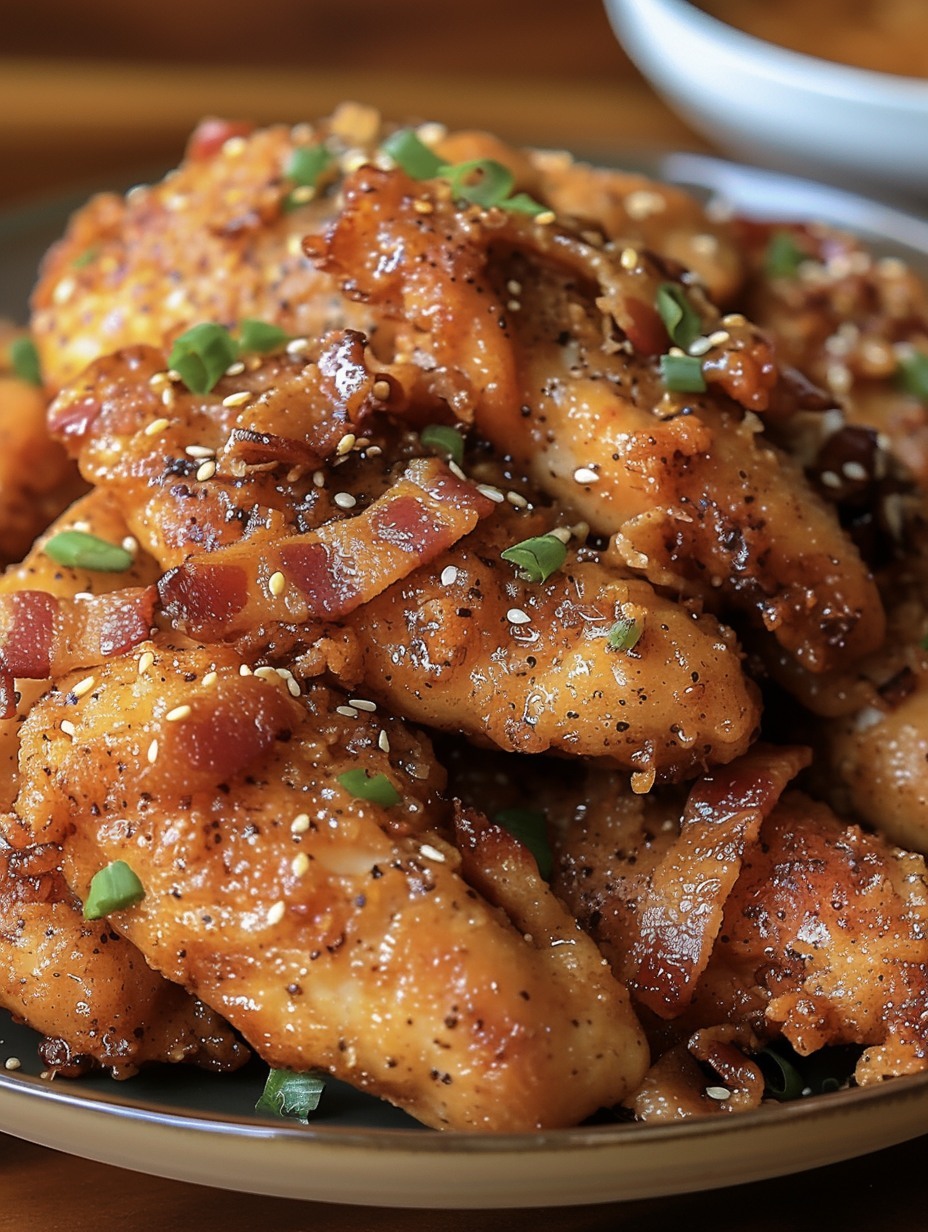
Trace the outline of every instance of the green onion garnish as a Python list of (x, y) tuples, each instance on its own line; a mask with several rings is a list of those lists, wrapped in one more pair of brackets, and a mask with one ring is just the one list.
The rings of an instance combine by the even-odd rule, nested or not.
[(13, 341), (10, 348), (10, 357), (14, 373), (25, 381), (38, 387), (42, 386), (41, 368), (37, 349), (32, 339), (26, 336), (22, 336)]
[(401, 129), (390, 135), (383, 143), (382, 148), (404, 172), (412, 178), (419, 180), (435, 178), (444, 165), (442, 161), (429, 147), (425, 145), (413, 129)]
[(672, 341), (686, 351), (702, 330), (701, 318), (692, 305), (684, 289), (679, 284), (666, 282), (659, 286), (656, 295), (656, 307)]
[(607, 644), (610, 649), (618, 651), (630, 651), (637, 645), (644, 631), (643, 623), (633, 618), (622, 617), (615, 622), (610, 629), (607, 636)]
[(189, 329), (175, 340), (168, 362), (171, 369), (177, 372), (186, 386), (193, 392), (203, 394), (211, 391), (228, 368), (238, 358), (238, 349), (228, 330), (215, 323), (202, 323)]
[(508, 198), (500, 205), (509, 211), (529, 214), (533, 216), (550, 213), (549, 207), (538, 202), (522, 191)]
[(315, 188), (322, 174), (333, 162), (333, 155), (322, 145), (297, 147), (292, 153), (285, 168), (285, 176), (298, 186)]
[(254, 319), (244, 319), (240, 324), (239, 339), (240, 349), (245, 352), (271, 353), (283, 349), (290, 340), (291, 336), (277, 326), (266, 322)]
[(553, 867), (553, 856), (548, 839), (545, 812), (529, 808), (514, 807), (502, 810), (494, 815), (493, 820), (502, 826), (529, 850), (537, 862), (540, 876), (546, 880), (550, 877)]
[(97, 919), (112, 913), (135, 905), (145, 897), (145, 890), (140, 880), (130, 867), (123, 861), (119, 860), (111, 863), (95, 874), (91, 881), (89, 892), (83, 908), (84, 919)]
[(921, 401), (928, 403), (928, 355), (918, 350), (899, 358), (897, 373), (897, 381), (901, 388)]
[(794, 277), (802, 263), (810, 259), (797, 244), (792, 234), (787, 231), (776, 231), (770, 238), (764, 256), (764, 268), (768, 277)]
[(308, 1123), (309, 1114), (317, 1110), (325, 1085), (324, 1079), (318, 1074), (310, 1072), (299, 1073), (283, 1069), (271, 1069), (261, 1096), (255, 1105), (255, 1111), (267, 1113), (273, 1116), (296, 1120), (302, 1123)]
[(113, 544), (86, 532), (75, 530), (64, 530), (51, 537), (44, 546), (43, 552), (57, 563), (68, 567), (86, 569), (93, 571), (117, 573), (127, 571), (134, 562), (134, 555), (120, 545)]
[(498, 161), (490, 159), (479, 159), (441, 167), (441, 175), (448, 179), (454, 197), (487, 207), (503, 204), (509, 196), (515, 180), (511, 171)]
[(562, 567), (567, 555), (566, 546), (561, 539), (551, 533), (527, 539), (501, 552), (501, 558), (518, 566), (520, 578), (532, 582), (542, 582)]
[(754, 1056), (765, 1078), (765, 1095), (782, 1102), (794, 1100), (805, 1095), (818, 1095), (837, 1090), (846, 1084), (853, 1072), (861, 1051), (858, 1046), (832, 1046), (821, 1049), (807, 1056), (798, 1054), (784, 1038), (777, 1038)]
[(345, 772), (337, 777), (337, 781), (348, 793), (357, 798), (369, 801), (386, 808), (394, 806), (400, 802), (402, 798), (390, 780), (382, 773), (370, 774), (361, 768)]
[(424, 428), (420, 434), (420, 439), (423, 445), (433, 449), (451, 458), (458, 465), (462, 464), (464, 452), (464, 442), (461, 434), (451, 427), (444, 425), (433, 424)]
[(660, 372), (665, 386), (670, 392), (705, 392), (706, 386), (700, 358), (694, 356), (665, 354), (660, 357)]
[(100, 249), (97, 247), (90, 247), (76, 257), (72, 262), (72, 269), (81, 269), (91, 264), (100, 254)]

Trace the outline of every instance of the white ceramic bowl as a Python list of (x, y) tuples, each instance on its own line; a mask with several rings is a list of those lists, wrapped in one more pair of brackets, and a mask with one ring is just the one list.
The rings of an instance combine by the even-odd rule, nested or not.
[(630, 57), (662, 96), (698, 130), (723, 149), (745, 160), (857, 187), (928, 198), (928, 81), (863, 70), (803, 55), (754, 38), (706, 14), (687, 0), (604, 0), (613, 28)]

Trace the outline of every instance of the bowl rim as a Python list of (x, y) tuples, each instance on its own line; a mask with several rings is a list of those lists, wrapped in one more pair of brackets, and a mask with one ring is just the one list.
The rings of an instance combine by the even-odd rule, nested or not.
[[(750, 57), (767, 77), (813, 93), (841, 95), (858, 104), (876, 101), (886, 104), (928, 106), (928, 79), (863, 68), (797, 51), (746, 32), (705, 10), (694, 0), (604, 0), (606, 7), (618, 14), (623, 10), (664, 10), (684, 24), (691, 25), (705, 38), (721, 39), (723, 49), (742, 58)], [(878, 94), (879, 100), (861, 98), (862, 89)], [(809, 73), (813, 66), (818, 80)]]

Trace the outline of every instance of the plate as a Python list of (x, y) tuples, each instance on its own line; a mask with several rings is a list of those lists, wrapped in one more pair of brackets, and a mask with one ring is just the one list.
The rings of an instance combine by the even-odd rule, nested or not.
[[(328, 1083), (320, 1109), (308, 1126), (267, 1120), (253, 1111), (267, 1071), (256, 1063), (235, 1075), (215, 1076), (181, 1068), (155, 1067), (122, 1084), (100, 1074), (75, 1082), (41, 1078), (34, 1033), (0, 1014), (0, 1063), (14, 1057), (22, 1063), (18, 1071), (0, 1070), (0, 1131), (86, 1158), (170, 1178), (245, 1192), (350, 1204), (441, 1209), (565, 1206), (654, 1197), (749, 1182), (819, 1167), (914, 1138), (928, 1126), (928, 1074), (725, 1117), (665, 1125), (601, 1124), (535, 1134), (470, 1135), (427, 1131), (399, 1111), (339, 1083)], [(753, 217), (819, 218), (858, 232), (885, 254), (901, 256), (928, 273), (928, 222), (842, 191), (702, 156), (670, 154), (649, 159), (615, 159), (616, 163), (689, 187), (705, 197), (720, 196)], [(4, 270), (0, 314), (21, 318), (39, 258), (81, 198), (56, 201), (0, 219), (0, 265)]]

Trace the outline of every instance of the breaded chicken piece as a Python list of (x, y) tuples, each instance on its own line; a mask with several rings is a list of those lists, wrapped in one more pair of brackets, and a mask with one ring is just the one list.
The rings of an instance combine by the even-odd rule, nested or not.
[[(66, 875), (80, 894), (100, 867), (117, 858), (130, 863), (146, 890), (139, 905), (112, 913), (113, 925), (140, 947), (153, 967), (191, 988), (226, 1017), (270, 1064), (293, 1069), (319, 1067), (406, 1108), (429, 1125), (463, 1129), (525, 1129), (574, 1123), (637, 1085), (648, 1059), (625, 989), (613, 979), (597, 951), (536, 876), (521, 892), (500, 882), (496, 908), (475, 890), (443, 824), (429, 746), (378, 715), (338, 713), (345, 699), (319, 686), (297, 702), (275, 676), (241, 675), (239, 656), (218, 646), (182, 652), (152, 645), (153, 660), (142, 673), (134, 657), (113, 661), (98, 673), (95, 689), (69, 708), (59, 691), (37, 704), (23, 728), (21, 813), (31, 819), (37, 840), (63, 841)], [(514, 839), (510, 877), (530, 877)], [(65, 712), (76, 726), (73, 742), (59, 731)], [(380, 804), (365, 799), (365, 782), (380, 791)], [(509, 899), (523, 903), (513, 922), (506, 913)], [(360, 772), (361, 785), (343, 776)]]

